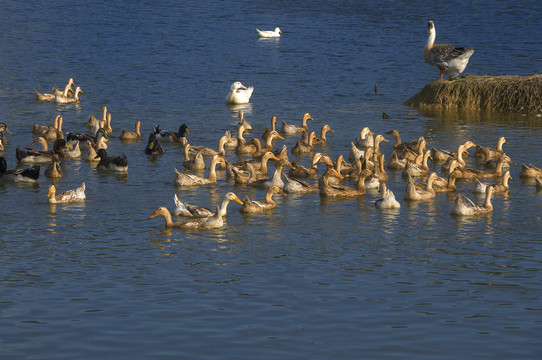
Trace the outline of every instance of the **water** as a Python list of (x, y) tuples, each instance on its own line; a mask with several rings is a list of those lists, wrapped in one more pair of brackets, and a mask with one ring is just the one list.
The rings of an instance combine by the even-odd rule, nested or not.
[[(145, 140), (154, 125), (171, 130), (188, 123), (191, 143), (213, 147), (226, 129), (234, 131), (238, 111), (223, 104), (231, 83), (238, 80), (255, 89), (250, 105), (241, 108), (256, 131), (246, 137), (259, 136), (273, 115), (294, 124), (308, 111), (316, 121), (309, 124), (315, 131), (328, 122), (335, 131), (322, 151), (333, 157), (348, 153), (349, 145), (364, 125), (381, 134), (395, 127), (406, 140), (424, 136), (430, 146), (452, 149), (467, 139), (489, 147), (503, 134), (509, 142), (504, 148), (515, 162), (540, 164), (542, 119), (529, 114), (422, 113), (401, 104), (438, 76), (438, 71), (424, 63), (422, 55), (428, 18), (436, 21), (437, 41), (475, 47), (476, 51), (465, 73), (529, 75), (542, 72), (537, 28), (540, 3), (497, 2), (490, 7), (482, 3), (370, 2), (220, 2), (214, 1), (89, 3), (53, 2), (42, 6), (9, 1), (1, 5), (0, 117), (14, 133), (3, 153), (10, 169), (16, 166), (15, 146), (29, 146), (31, 125), (51, 123), (56, 113), (64, 116), (64, 130), (84, 132), (89, 113), (99, 114), (105, 104), (113, 116), (109, 154), (127, 154), (130, 168), (127, 177), (100, 173), (80, 159), (63, 162), (64, 176), (55, 183), (61, 190), (87, 183), (87, 199), (84, 204), (48, 206), (45, 195), (51, 180), (42, 176), (38, 187), (1, 185), (0, 280), (0, 354), (2, 358), (260, 358), (422, 358), (535, 359), (540, 352), (541, 290), (540, 195), (531, 182), (518, 179), (519, 166), (512, 166), (511, 194), (495, 197), (493, 215), (462, 219), (449, 215), (455, 195), (438, 195), (434, 201), (409, 203), (402, 200), (405, 186), (400, 174), (390, 174), (389, 186), (403, 205), (398, 212), (379, 212), (372, 204), (379, 195), (373, 191), (358, 199), (323, 200), (317, 195), (277, 197), (277, 210), (254, 216), (240, 215), (237, 204), (230, 203), (226, 228), (210, 231), (164, 230), (163, 220), (147, 218), (159, 205), (173, 209), (173, 193), (190, 202), (211, 207), (229, 190), (241, 197), (263, 198), (264, 192), (231, 185), (220, 172), (217, 185), (179, 190), (173, 186), (173, 167), (183, 168), (180, 147), (164, 143), (166, 154), (155, 158), (144, 155), (145, 142), (122, 143), (115, 137), (140, 119)], [(77, 106), (35, 102), (33, 90), (48, 91), (55, 84), (62, 86), (70, 76), (85, 90)], [(257, 40), (254, 28), (271, 29), (278, 25), (285, 32), (280, 40)], [(467, 184), (459, 184), (458, 191), (476, 200)], [(297, 137), (288, 137), (277, 145), (293, 146)], [(310, 156), (292, 158), (306, 165)], [(389, 156), (391, 143), (381, 147)]]

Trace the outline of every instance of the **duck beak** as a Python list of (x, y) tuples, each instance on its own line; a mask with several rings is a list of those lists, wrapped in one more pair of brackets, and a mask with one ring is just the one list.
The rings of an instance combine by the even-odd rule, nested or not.
[(156, 211), (152, 213), (149, 217), (149, 218), (153, 218), (159, 215), (158, 212), (158, 210), (156, 210)]
[(244, 203), (236, 196), (234, 199), (234, 201), (242, 205)]
[(13, 135), (11, 131), (6, 127), (5, 130), (8, 134)]

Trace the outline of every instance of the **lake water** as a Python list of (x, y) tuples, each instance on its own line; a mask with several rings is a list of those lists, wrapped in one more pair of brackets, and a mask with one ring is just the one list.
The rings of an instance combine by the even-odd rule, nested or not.
[[(536, 115), (453, 112), (423, 113), (402, 104), (438, 76), (438, 70), (424, 63), (422, 54), (427, 35), (427, 19), (436, 21), (437, 41), (476, 48), (464, 74), (493, 75), (542, 73), (539, 1), (500, 1), (488, 6), (484, 2), (312, 1), (194, 1), (80, 2), (60, 1), (38, 4), (7, 0), (0, 7), (0, 118), (12, 131), (3, 154), (10, 168), (16, 167), (15, 148), (32, 143), (32, 122), (49, 125), (57, 113), (64, 117), (64, 131), (85, 132), (89, 113), (99, 115), (104, 104), (111, 113), (114, 132), (109, 142), (109, 155), (127, 154), (130, 169), (125, 177), (101, 173), (81, 159), (63, 161), (64, 176), (55, 183), (62, 192), (86, 182), (87, 200), (81, 204), (48, 206), (46, 195), (51, 179), (41, 175), (38, 187), (0, 184), (0, 359), (144, 358), (221, 359), (406, 359), (537, 359), (542, 351), (542, 249), (541, 234), (542, 196), (531, 182), (518, 178), (521, 162), (541, 165), (542, 119)], [(406, 141), (424, 135), (430, 147), (453, 149), (468, 139), (485, 146), (495, 146), (498, 136), (506, 136), (505, 150), (513, 160), (510, 194), (495, 196), (493, 215), (460, 219), (449, 214), (456, 195), (439, 194), (433, 201), (404, 202), (405, 184), (400, 174), (390, 173), (389, 185), (403, 205), (399, 211), (383, 212), (374, 207), (377, 191), (356, 199), (326, 200), (317, 195), (276, 196), (277, 209), (260, 215), (240, 215), (238, 203), (229, 204), (226, 227), (211, 231), (165, 230), (162, 218), (148, 219), (159, 205), (173, 209), (173, 194), (191, 203), (213, 207), (227, 191), (261, 200), (265, 192), (231, 184), (220, 171), (217, 185), (176, 189), (173, 168), (183, 169), (181, 146), (163, 143), (165, 154), (155, 157), (144, 155), (147, 135), (157, 125), (174, 131), (184, 122), (190, 128), (190, 144), (214, 147), (226, 129), (234, 132), (239, 108), (226, 107), (224, 100), (234, 80), (255, 88), (250, 104), (241, 108), (256, 131), (245, 137), (260, 136), (272, 117), (298, 124), (306, 111), (315, 119), (308, 126), (317, 131), (327, 122), (334, 130), (322, 152), (331, 156), (348, 155), (349, 146), (365, 125), (381, 135), (395, 127)], [(55, 84), (62, 88), (71, 76), (84, 91), (77, 106), (35, 101), (34, 90), (48, 93)], [(123, 143), (117, 138), (123, 128), (131, 130), (140, 119), (144, 141)], [(281, 39), (257, 40), (255, 28), (270, 30), (278, 26), (284, 31)], [(471, 191), (472, 183), (458, 183), (458, 192), (480, 201)], [(298, 137), (287, 137), (276, 144), (292, 147)], [(308, 165), (311, 155), (289, 158)], [(388, 158), (394, 141), (380, 146)], [(234, 152), (227, 152), (226, 159), (236, 160)], [(479, 166), (469, 157), (469, 166)]]

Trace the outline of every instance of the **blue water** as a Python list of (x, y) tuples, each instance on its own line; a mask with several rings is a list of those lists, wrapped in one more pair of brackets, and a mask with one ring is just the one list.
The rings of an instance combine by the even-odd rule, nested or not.
[[(100, 173), (81, 159), (63, 161), (64, 176), (55, 183), (62, 191), (86, 182), (88, 199), (82, 204), (49, 206), (45, 195), (51, 180), (43, 176), (35, 187), (0, 184), (0, 359), (71, 359), (76, 358), (349, 359), (370, 358), (389, 359), (537, 359), (541, 351), (541, 195), (532, 182), (518, 179), (521, 162), (540, 166), (542, 121), (537, 115), (458, 112), (420, 112), (402, 103), (438, 77), (438, 70), (426, 64), (422, 55), (428, 18), (436, 21), (437, 41), (476, 48), (464, 74), (491, 75), (529, 75), (542, 72), (539, 22), (542, 6), (538, 1), (469, 2), (261, 1), (55, 2), (31, 3), (4, 1), (0, 8), (0, 118), (13, 132), (3, 153), (10, 169), (16, 166), (15, 147), (30, 145), (32, 122), (49, 125), (56, 114), (64, 116), (64, 131), (85, 132), (89, 113), (100, 114), (103, 104), (111, 111), (114, 131), (107, 152), (127, 155), (130, 167), (126, 177)], [(493, 215), (473, 218), (454, 218), (449, 213), (456, 195), (441, 194), (429, 202), (402, 201), (405, 185), (400, 174), (390, 173), (389, 185), (403, 205), (398, 212), (380, 212), (372, 204), (380, 195), (373, 191), (358, 199), (328, 200), (312, 195), (277, 197), (277, 210), (249, 217), (238, 212), (239, 205), (231, 203), (224, 229), (209, 231), (164, 230), (163, 219), (147, 219), (159, 205), (173, 209), (173, 194), (191, 203), (213, 206), (227, 191), (261, 200), (265, 192), (230, 184), (220, 172), (217, 185), (185, 189), (173, 187), (173, 167), (182, 168), (182, 150), (176, 144), (162, 144), (167, 152), (155, 158), (143, 154), (147, 135), (155, 125), (174, 130), (182, 123), (189, 124), (191, 144), (214, 147), (226, 129), (234, 132), (239, 108), (256, 130), (246, 138), (260, 136), (272, 117), (297, 124), (306, 111), (316, 120), (308, 126), (317, 131), (327, 122), (335, 131), (321, 151), (331, 156), (348, 155), (349, 146), (364, 125), (381, 134), (395, 127), (406, 141), (423, 135), (430, 146), (451, 149), (468, 139), (489, 147), (502, 135), (509, 140), (504, 149), (514, 161), (510, 195), (495, 197)], [(71, 76), (84, 92), (77, 106), (35, 101), (34, 90), (47, 93), (55, 84), (62, 87)], [(227, 107), (223, 102), (234, 80), (256, 88), (248, 106)], [(117, 137), (123, 128), (131, 130), (138, 119), (142, 124), (143, 141), (122, 144)], [(255, 28), (272, 30), (278, 25), (284, 31), (281, 39), (257, 40)], [(471, 192), (471, 184), (460, 183), (457, 191), (479, 201)], [(294, 146), (297, 137), (289, 137), (276, 143)], [(311, 156), (290, 157), (306, 165)], [(388, 157), (392, 141), (380, 147)]]

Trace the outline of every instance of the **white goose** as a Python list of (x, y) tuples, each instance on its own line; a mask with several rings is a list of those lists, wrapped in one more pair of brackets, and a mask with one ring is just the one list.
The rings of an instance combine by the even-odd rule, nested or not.
[(458, 47), (447, 44), (435, 44), (436, 34), (435, 26), (433, 20), (428, 20), (428, 30), (429, 34), (427, 42), (424, 49), (424, 58), (427, 63), (433, 66), (437, 66), (441, 72), (438, 80), (443, 80), (443, 74), (445, 74), (451, 79), (456, 77), (463, 72), (468, 63), (469, 59), (474, 52), (473, 48)]
[(226, 104), (244, 104), (248, 103), (254, 89), (252, 86), (247, 88), (241, 82), (237, 81), (231, 85), (231, 90), (226, 99)]
[(276, 27), (274, 31), (268, 31), (270, 30), (264, 31), (257, 29), (256, 28), (256, 33), (257, 31), (259, 37), (264, 38), (276, 38), (280, 37), (282, 32), (279, 27)]

